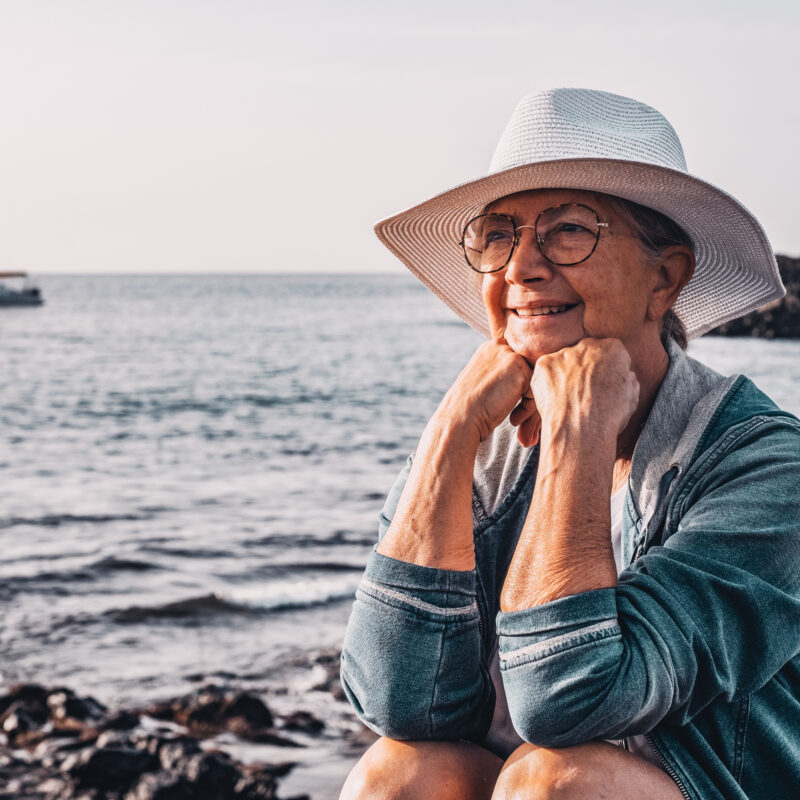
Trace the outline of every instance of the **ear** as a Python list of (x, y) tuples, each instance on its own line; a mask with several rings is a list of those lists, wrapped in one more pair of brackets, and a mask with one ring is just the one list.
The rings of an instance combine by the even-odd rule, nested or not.
[(652, 320), (660, 319), (674, 304), (681, 291), (691, 278), (694, 271), (695, 264), (694, 255), (690, 248), (676, 245), (668, 248), (663, 251), (654, 270), (653, 282), (647, 310), (647, 319)]

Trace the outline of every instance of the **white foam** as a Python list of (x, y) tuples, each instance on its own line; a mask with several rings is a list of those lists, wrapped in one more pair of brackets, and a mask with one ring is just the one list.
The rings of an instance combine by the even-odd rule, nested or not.
[(217, 594), (218, 598), (243, 606), (260, 610), (275, 610), (293, 608), (300, 608), (353, 597), (360, 581), (360, 573), (347, 576), (298, 578), (300, 579), (275, 581), (262, 584), (239, 587)]

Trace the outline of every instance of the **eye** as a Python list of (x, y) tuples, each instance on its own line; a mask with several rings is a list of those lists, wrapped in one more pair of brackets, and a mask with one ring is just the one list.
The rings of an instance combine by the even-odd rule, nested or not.
[(489, 244), (510, 241), (513, 236), (506, 230), (495, 229), (497, 230), (488, 230), (485, 234), (485, 240), (487, 244)]
[(550, 232), (551, 233), (579, 234), (588, 233), (593, 233), (590, 229), (576, 222), (564, 221), (555, 226)]

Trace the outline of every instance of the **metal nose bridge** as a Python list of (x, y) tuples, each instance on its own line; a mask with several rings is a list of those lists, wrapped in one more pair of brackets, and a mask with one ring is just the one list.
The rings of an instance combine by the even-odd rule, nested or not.
[(530, 229), (534, 231), (534, 238), (538, 245), (540, 250), (544, 240), (536, 231), (536, 225), (520, 225), (514, 227), (515, 238), (519, 243), (519, 238), (518, 231), (525, 229)]

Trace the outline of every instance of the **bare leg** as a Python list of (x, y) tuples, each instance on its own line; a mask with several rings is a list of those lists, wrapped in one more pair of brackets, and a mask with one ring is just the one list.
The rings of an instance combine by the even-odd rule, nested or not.
[(681, 792), (671, 778), (664, 772), (640, 757), (608, 743), (598, 741), (566, 748), (542, 748), (526, 743), (514, 751), (505, 763), (497, 781), (492, 800), (605, 800), (683, 800)]
[(339, 800), (465, 800), (490, 800), (497, 777), (503, 765), (502, 760), (484, 748), (467, 742), (402, 742), (382, 737), (371, 746), (351, 772), (342, 789)]

